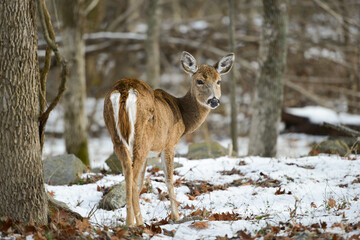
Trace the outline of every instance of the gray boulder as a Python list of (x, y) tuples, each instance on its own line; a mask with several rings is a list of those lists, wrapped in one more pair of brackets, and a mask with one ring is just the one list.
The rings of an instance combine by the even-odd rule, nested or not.
[(76, 181), (80, 175), (86, 171), (87, 167), (83, 164), (79, 158), (72, 154), (65, 154), (57, 156), (48, 158), (43, 160), (43, 164), (44, 176), (45, 183), (55, 185), (66, 185)]
[(315, 148), (315, 150), (319, 151), (320, 153), (337, 154), (341, 156), (343, 156), (350, 152), (350, 148), (348, 146), (344, 141), (340, 140), (327, 140), (318, 144)]
[(114, 185), (110, 191), (105, 195), (104, 195), (99, 203), (99, 208), (107, 210), (113, 210), (121, 208), (126, 205), (126, 185), (124, 180), (120, 184)]
[(113, 152), (105, 161), (106, 164), (108, 165), (112, 172), (117, 174), (122, 173), (122, 166), (120, 161), (115, 153)]
[(190, 145), (189, 144), (189, 149), (188, 154), (185, 156), (190, 159), (198, 159), (211, 158), (215, 158), (228, 155), (228, 149), (222, 147), (219, 143), (215, 142), (205, 142), (201, 143), (194, 143)]
[[(154, 168), (159, 168), (159, 170), (163, 170), (163, 166), (162, 162), (160, 158), (148, 158), (147, 161), (147, 166), (152, 166)], [(181, 163), (175, 162), (174, 163), (174, 169), (184, 166)]]

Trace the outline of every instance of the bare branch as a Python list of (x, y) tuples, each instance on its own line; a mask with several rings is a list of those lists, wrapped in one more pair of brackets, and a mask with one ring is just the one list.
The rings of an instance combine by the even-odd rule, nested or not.
[(283, 82), (286, 84), (284, 85), (298, 92), (310, 100), (321, 106), (332, 109), (334, 109), (334, 107), (327, 101), (319, 97), (315, 94), (314, 93), (307, 90), (299, 85), (288, 80)]
[(360, 25), (356, 22), (351, 19), (345, 18), (343, 16), (332, 9), (325, 3), (320, 0), (314, 0), (312, 1), (316, 4), (331, 15), (332, 16), (342, 25), (344, 24), (348, 24), (354, 26), (358, 28), (360, 28)]
[(143, 4), (143, 0), (140, 0), (130, 8), (128, 8), (126, 12), (121, 15), (118, 16), (111, 24), (108, 28), (110, 31), (114, 31), (121, 22), (123, 21), (136, 10)]
[[(51, 23), (51, 19), (44, 0), (37, 0), (38, 10), (41, 24), (43, 31), (44, 36), (48, 45), (55, 54), (56, 59), (59, 64), (60, 62), (61, 68), (61, 72), (60, 76), (61, 78), (61, 82), (59, 86), (57, 95), (48, 107), (45, 112), (41, 112), (41, 114), (39, 117), (39, 134), (40, 138), (41, 150), (42, 150), (44, 142), (45, 136), (45, 126), (48, 119), (50, 113), (55, 107), (62, 97), (65, 90), (66, 80), (67, 82), (68, 68), (65, 60), (60, 54), (57, 45), (55, 41), (55, 34)], [(46, 79), (47, 73), (49, 69), (44, 67), (42, 74), (41, 84), (46, 86)], [(51, 59), (50, 50), (46, 52), (49, 56), (47, 57)], [(42, 92), (43, 96), (46, 93)], [(44, 90), (44, 88), (41, 89)]]
[(100, 0), (92, 0), (90, 4), (89, 4), (85, 10), (85, 15), (87, 15), (98, 5), (99, 1)]

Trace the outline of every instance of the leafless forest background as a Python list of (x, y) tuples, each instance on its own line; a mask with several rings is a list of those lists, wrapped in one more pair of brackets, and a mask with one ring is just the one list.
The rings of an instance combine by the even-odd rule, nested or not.
[[(310, 105), (320, 105), (339, 111), (359, 113), (360, 107), (358, 103), (360, 98), (359, 53), (360, 44), (359, 27), (359, 18), (360, 2), (355, 0), (333, 0), (329, 1), (309, 0), (303, 1), (288, 1), (288, 34), (287, 41), (288, 47), (283, 108)], [(151, 1), (139, 0), (107, 1), (88, 0), (84, 6), (84, 37), (86, 45), (86, 87), (87, 97), (101, 99), (115, 81), (124, 77), (138, 78), (146, 80), (146, 43), (148, 24), (148, 11)], [(159, 86), (176, 96), (182, 96), (189, 85), (188, 79), (179, 66), (179, 57), (183, 50), (190, 52), (202, 63), (212, 64), (222, 55), (230, 51), (228, 27), (229, 23), (229, 11), (228, 2), (220, 0), (173, 1), (159, 0), (155, 14), (159, 20), (160, 74)], [(262, 17), (262, 1), (235, 1), (235, 11), (236, 71), (239, 135), (247, 135), (249, 131), (253, 91), (259, 68), (258, 62)], [(209, 119), (203, 130), (198, 133), (203, 136), (207, 135), (206, 127), (212, 133), (229, 136), (230, 110), (230, 81), (226, 78), (222, 87), (222, 104)], [(47, 3), (57, 35), (57, 40), (61, 46), (63, 24), (60, 10), (62, 1), (49, 0)], [(58, 68), (52, 67), (48, 79), (48, 98), (52, 99), (55, 95), (59, 79)], [(44, 57), (45, 42), (39, 34), (40, 60)], [(91, 124), (97, 124), (90, 116), (88, 129), (92, 129)], [(95, 136), (100, 133), (94, 131), (89, 133)]]

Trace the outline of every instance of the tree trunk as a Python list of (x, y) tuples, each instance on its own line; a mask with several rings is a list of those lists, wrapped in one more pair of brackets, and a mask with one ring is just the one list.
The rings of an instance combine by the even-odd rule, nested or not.
[[(346, 63), (352, 68), (345, 68), (346, 73), (346, 77), (348, 82), (348, 88), (357, 91), (357, 55), (356, 50), (357, 52), (357, 48), (352, 42), (350, 32), (350, 26), (345, 20), (342, 25), (342, 34), (343, 38), (342, 45)], [(342, 17), (345, 18), (351, 18), (347, 4), (339, 0), (338, 2)], [(353, 104), (348, 104), (348, 108), (349, 112), (353, 113), (357, 113), (358, 108), (352, 105)], [(348, 101), (351, 103), (356, 103), (358, 98), (350, 95)]]
[(160, 10), (158, 6), (158, 0), (149, 0), (147, 10), (147, 27), (148, 25), (147, 34), (147, 39), (145, 43), (146, 57), (146, 80), (152, 88), (159, 88), (160, 72), (160, 50), (159, 45), (160, 23)]
[(285, 71), (286, 63), (286, 59), (287, 11), (286, 0), (263, 0), (263, 17), (262, 36), (260, 50), (260, 58), (261, 72), (256, 82), (255, 93), (253, 107), (252, 119), (250, 132), (249, 155), (259, 155), (267, 157), (272, 157), (276, 155), (276, 145), (278, 134), (278, 127), (280, 119), (283, 97), (284, 80), (283, 76)]
[[(236, 64), (234, 64), (234, 66), (231, 72), (230, 71), (231, 87), (230, 92), (231, 114), (231, 137), (232, 141), (233, 149), (234, 152), (238, 153), (238, 143), (237, 139), (238, 135), (237, 124), (237, 113), (236, 92), (236, 83), (237, 77)], [(229, 18), (230, 20), (229, 29), (230, 51), (234, 53), (234, 55), (236, 51), (235, 32), (235, 7), (234, 0), (228, 0), (229, 6)]]
[(88, 151), (87, 134), (87, 118), (85, 110), (86, 91), (85, 70), (85, 43), (83, 39), (83, 33), (85, 17), (83, 8), (84, 4), (84, 0), (62, 0), (63, 32), (63, 53), (68, 62), (70, 73), (68, 77), (67, 90), (65, 93), (63, 101), (64, 111), (65, 130), (64, 134), (67, 152), (75, 155), (80, 158), (85, 165), (89, 166), (90, 164)]
[(246, 9), (247, 9), (245, 13), (246, 19), (246, 31), (247, 35), (252, 36), (256, 34), (256, 29), (257, 29), (254, 21), (256, 13), (256, 1), (248, 0), (246, 0)]
[(35, 2), (31, 0), (2, 0), (0, 4), (0, 57), (1, 61), (0, 70), (0, 184), (0, 217), (6, 216), (12, 219), (22, 221), (33, 221), (39, 224), (45, 224), (47, 220), (47, 201), (45, 193), (41, 155), (38, 123), (39, 111), (39, 69), (37, 55), (37, 33), (35, 19)]

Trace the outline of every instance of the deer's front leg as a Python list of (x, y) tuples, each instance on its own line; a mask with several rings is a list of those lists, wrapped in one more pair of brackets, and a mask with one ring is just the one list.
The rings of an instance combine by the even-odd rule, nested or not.
[(174, 191), (173, 180), (174, 160), (174, 150), (172, 149), (165, 149), (161, 154), (161, 158), (164, 170), (167, 187), (171, 204), (172, 219), (174, 220), (178, 220), (180, 219), (179, 214), (177, 208), (177, 204), (176, 197)]

